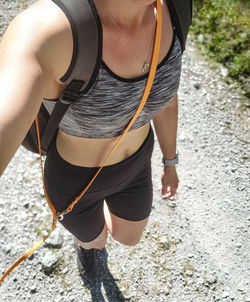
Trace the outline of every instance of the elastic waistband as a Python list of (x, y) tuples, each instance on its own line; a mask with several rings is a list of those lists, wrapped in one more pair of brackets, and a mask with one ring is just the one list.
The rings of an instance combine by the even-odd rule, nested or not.
[[(112, 165), (104, 166), (105, 171), (111, 171), (118, 168), (128, 165), (139, 157), (144, 156), (148, 153), (152, 152), (151, 148), (146, 147), (154, 144), (154, 134), (151, 126), (148, 133), (148, 134), (146, 138), (142, 144), (136, 152), (127, 158), (122, 161)], [(56, 161), (56, 165), (63, 168), (64, 172), (68, 169), (70, 171), (74, 170), (74, 173), (77, 173), (82, 174), (83, 171), (90, 172), (90, 173), (95, 171), (100, 167), (84, 167), (73, 165), (62, 158), (59, 153), (56, 146), (56, 140), (54, 140), (50, 150), (49, 149), (49, 153), (51, 152), (53, 157), (53, 160)]]

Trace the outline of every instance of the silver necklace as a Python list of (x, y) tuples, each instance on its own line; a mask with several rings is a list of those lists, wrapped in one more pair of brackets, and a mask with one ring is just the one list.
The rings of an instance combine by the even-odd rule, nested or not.
[[(135, 50), (132, 46), (125, 32), (119, 27), (117, 23), (113, 17), (110, 12), (109, 12), (105, 9), (107, 13), (108, 16), (116, 27), (121, 34), (125, 39), (127, 43), (128, 46), (136, 58), (140, 61), (140, 59)], [(149, 71), (150, 66), (149, 59), (151, 52), (152, 44), (154, 36), (154, 33), (152, 36), (151, 42), (149, 46), (149, 49), (147, 58), (143, 65), (142, 70), (143, 73), (145, 73)], [(153, 9), (152, 5), (151, 6)]]

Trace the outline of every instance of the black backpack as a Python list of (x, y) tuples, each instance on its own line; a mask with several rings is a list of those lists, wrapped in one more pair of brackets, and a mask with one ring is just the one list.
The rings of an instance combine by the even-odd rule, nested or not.
[[(66, 73), (60, 80), (66, 84), (66, 87), (56, 102), (54, 109), (50, 116), (43, 103), (38, 113), (39, 127), (41, 142), (42, 154), (46, 155), (48, 149), (51, 142), (57, 131), (60, 122), (69, 106), (79, 98), (80, 94), (84, 94), (94, 83), (99, 69), (102, 55), (102, 31), (101, 22), (95, 7), (93, 0), (53, 0), (53, 2), (59, 6), (65, 14), (70, 22), (73, 38), (73, 55), (69, 69)], [(184, 51), (187, 37), (192, 18), (192, 0), (168, 0), (168, 6), (170, 11), (172, 23), (175, 27), (179, 38), (181, 42), (182, 52)], [(27, 133), (22, 145), (27, 149), (35, 153), (39, 153), (37, 135), (35, 120)]]

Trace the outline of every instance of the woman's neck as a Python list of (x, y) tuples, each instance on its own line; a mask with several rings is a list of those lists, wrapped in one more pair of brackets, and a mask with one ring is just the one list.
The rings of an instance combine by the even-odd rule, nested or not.
[(93, 0), (97, 8), (98, 12), (101, 16), (102, 20), (109, 19), (111, 15), (119, 26), (125, 29), (130, 29), (138, 26), (142, 24), (147, 21), (147, 19), (150, 15), (150, 10), (152, 15), (152, 10), (151, 6), (156, 1), (152, 0), (142, 0), (144, 1), (136, 0)]

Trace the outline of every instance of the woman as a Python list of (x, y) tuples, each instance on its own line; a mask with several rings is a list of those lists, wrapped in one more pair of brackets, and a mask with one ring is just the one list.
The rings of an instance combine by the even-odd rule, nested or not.
[[(104, 160), (131, 117), (131, 113), (137, 108), (147, 78), (148, 64), (151, 58), (156, 20), (153, 5), (155, 0), (94, 0), (94, 4), (101, 20), (103, 32), (103, 47), (102, 64), (95, 83), (70, 110), (61, 124), (58, 133), (49, 150), (45, 165), (45, 181), (48, 194), (58, 212), (63, 211), (67, 206), (89, 181), (102, 161)], [(144, 109), (128, 133), (91, 187), (70, 213), (64, 216), (62, 223), (78, 240), (78, 264), (83, 277), (91, 281), (95, 276), (95, 250), (105, 247), (108, 232), (118, 241), (126, 245), (133, 245), (137, 244), (147, 223), (152, 204), (151, 158), (154, 140), (153, 132), (149, 124), (152, 119), (165, 161), (162, 178), (162, 195), (167, 198), (175, 195), (179, 183), (175, 167), (176, 157), (177, 111), (177, 91), (179, 83), (181, 64), (181, 48), (179, 40), (174, 32), (168, 5), (163, 1), (163, 28), (159, 64), (152, 90)], [(56, 99), (65, 87), (60, 80), (69, 68), (73, 51), (73, 42), (71, 29), (67, 18), (58, 6), (50, 0), (39, 0), (12, 21), (2, 40), (0, 48), (0, 85), (1, 89), (0, 110), (0, 173), (2, 173), (23, 139), (34, 119), (43, 100), (49, 109), (52, 99)]]

